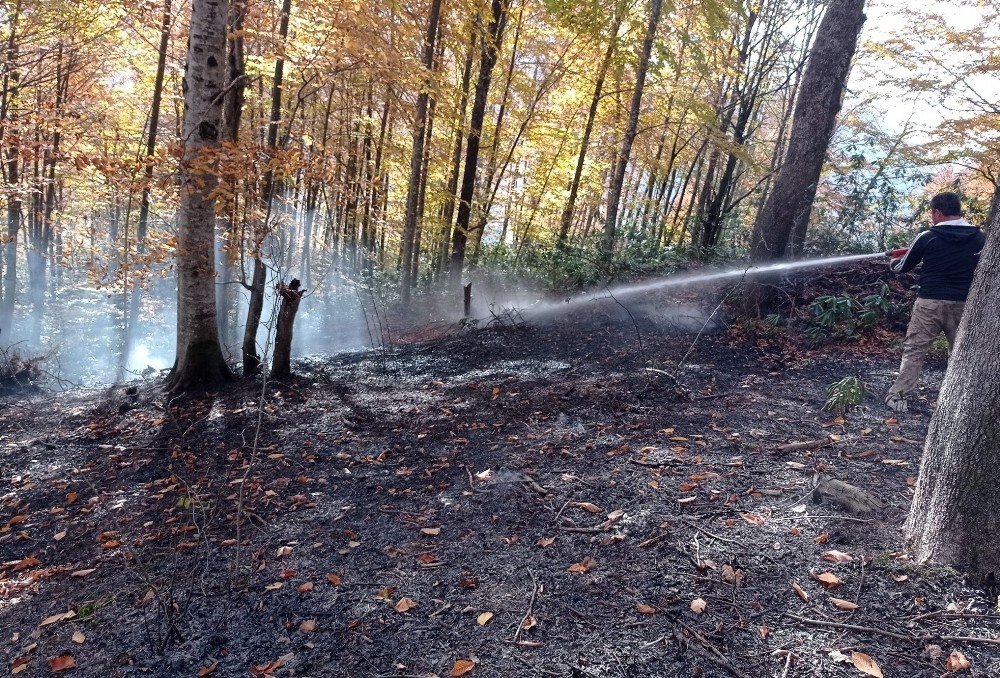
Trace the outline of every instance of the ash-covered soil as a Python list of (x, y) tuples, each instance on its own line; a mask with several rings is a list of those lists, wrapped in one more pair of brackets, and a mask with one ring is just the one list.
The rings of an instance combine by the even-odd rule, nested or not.
[[(916, 567), (903, 552), (901, 531), (944, 362), (929, 363), (922, 395), (909, 414), (892, 416), (880, 402), (896, 368), (905, 316), (843, 341), (812, 346), (795, 331), (727, 321), (721, 311), (702, 333), (676, 320), (696, 307), (706, 319), (720, 297), (692, 294), (595, 303), (543, 325), (501, 315), (486, 327), (425, 331), (436, 338), (387, 351), (304, 361), (293, 382), (241, 383), (201, 398), (170, 398), (150, 382), (131, 395), (122, 389), (7, 398), (0, 407), (0, 654), (9, 672), (23, 676), (247, 676), (858, 676), (866, 655), (885, 677), (941, 676), (964, 656), (970, 667), (961, 675), (1000, 676), (1000, 646), (977, 640), (998, 638), (996, 594), (964, 585), (960, 574), (943, 567)], [(810, 298), (839, 289), (877, 284), (881, 270), (860, 268), (791, 281), (785, 291), (800, 316)], [(839, 478), (881, 501), (882, 507), (864, 516), (813, 498), (817, 477)], [(864, 402), (841, 417), (823, 409), (827, 384), (854, 375), (869, 388)]]

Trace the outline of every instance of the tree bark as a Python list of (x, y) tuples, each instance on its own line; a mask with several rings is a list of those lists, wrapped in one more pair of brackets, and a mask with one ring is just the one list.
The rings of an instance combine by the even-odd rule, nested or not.
[(611, 263), (617, 234), (618, 214), (626, 171), (629, 161), (633, 144), (636, 137), (644, 87), (653, 45), (662, 8), (662, 0), (650, 0), (650, 8), (647, 29), (642, 46), (636, 74), (636, 83), (632, 95), (630, 110), (627, 125), (620, 149), (617, 156), (608, 199), (607, 215), (601, 245), (601, 258), (605, 264)]
[(187, 61), (183, 85), (184, 96), (183, 153), (181, 168), (180, 208), (178, 216), (178, 307), (176, 360), (167, 384), (173, 392), (186, 391), (230, 378), (231, 374), (223, 357), (218, 337), (214, 291), (215, 277), (213, 254), (215, 199), (211, 194), (217, 182), (213, 167), (208, 158), (218, 147), (221, 122), (221, 102), (218, 95), (223, 90), (225, 69), (227, 0), (193, 0)]
[(275, 378), (287, 378), (291, 376), (290, 359), (294, 322), (301, 299), (306, 290), (300, 288), (300, 281), (294, 278), (287, 286), (282, 282), (275, 287), (281, 301), (276, 324), (276, 333), (272, 363), (271, 376)]
[[(264, 176), (260, 199), (264, 215), (262, 224), (254, 235), (253, 273), (249, 288), (250, 297), (242, 347), (244, 376), (255, 375), (260, 371), (261, 357), (257, 351), (257, 335), (263, 310), (264, 296), (267, 273), (267, 268), (263, 261), (263, 247), (269, 233), (273, 199), (275, 190), (274, 169), (269, 165)], [(278, 126), (281, 118), (281, 110), (284, 58), (280, 55), (276, 58), (271, 94), (271, 110), (267, 131), (266, 152), (270, 155), (276, 150)], [(279, 28), (280, 43), (283, 45), (287, 37), (291, 5), (291, 0), (283, 0)]]
[(917, 561), (948, 564), (964, 571), (979, 583), (996, 582), (1000, 573), (1000, 466), (997, 462), (997, 451), (1000, 446), (1000, 389), (996, 388), (996, 377), (1000, 364), (1000, 241), (995, 234), (989, 237), (981, 257), (926, 439), (913, 501), (905, 527), (906, 540)]
[(793, 254), (801, 251), (824, 159), (839, 111), (858, 37), (864, 22), (864, 0), (833, 0), (820, 24), (799, 90), (785, 160), (779, 171), (772, 191), (757, 217), (751, 237), (751, 259), (754, 263), (784, 258), (793, 232), (792, 250)]
[(480, 59), (480, 70), (476, 86), (473, 106), (470, 116), (470, 128), (466, 145), (466, 155), (456, 222), (453, 234), (449, 272), (449, 279), (452, 287), (457, 288), (461, 280), (471, 216), (471, 211), (476, 179), (482, 130), (493, 69), (496, 63), (506, 21), (508, 5), (506, 0), (491, 0), (491, 20), (483, 40)]
[(440, 21), (442, 0), (432, 0), (422, 52), (422, 62), (425, 72), (417, 99), (413, 127), (410, 173), (406, 201), (406, 208), (402, 238), (401, 277), (401, 300), (404, 304), (409, 302), (411, 289), (414, 283), (413, 268), (413, 261), (418, 253), (414, 253), (414, 241), (418, 226), (419, 206), (422, 181), (421, 178), (425, 155), (425, 148), (428, 142), (428, 121), (427, 117), (430, 94), (431, 79), (438, 28)]

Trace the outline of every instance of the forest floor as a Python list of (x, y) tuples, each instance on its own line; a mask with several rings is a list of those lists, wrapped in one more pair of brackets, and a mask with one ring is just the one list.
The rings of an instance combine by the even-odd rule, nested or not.
[[(153, 381), (132, 389), (23, 394), (0, 401), (0, 655), (10, 674), (106, 676), (563, 676), (567, 677), (724, 676), (938, 676), (969, 663), (962, 675), (1000, 676), (1000, 646), (961, 638), (996, 639), (1000, 627), (995, 596), (968, 586), (949, 568), (915, 566), (903, 552), (901, 534), (944, 361), (938, 358), (925, 369), (925, 388), (909, 413), (893, 417), (880, 402), (895, 369), (906, 315), (854, 337), (811, 346), (799, 332), (731, 322), (699, 334), (678, 318), (694, 305), (713, 309), (719, 292), (690, 292), (592, 304), (543, 325), (506, 316), (479, 329), (424, 328), (395, 350), (304, 361), (292, 382), (244, 383), (201, 398), (169, 399)], [(883, 269), (861, 267), (798, 277), (784, 290), (800, 318), (810, 298), (847, 289), (872, 292)], [(833, 476), (877, 498), (882, 506), (861, 516), (823, 500), (811, 491), (817, 476)], [(870, 390), (863, 403), (840, 417), (824, 410), (826, 385), (855, 374)]]

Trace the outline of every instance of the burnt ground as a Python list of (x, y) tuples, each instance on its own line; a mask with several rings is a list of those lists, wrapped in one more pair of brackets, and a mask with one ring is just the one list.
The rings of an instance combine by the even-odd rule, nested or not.
[[(972, 666), (961, 675), (1000, 675), (1000, 647), (960, 638), (997, 638), (996, 594), (969, 587), (949, 568), (915, 566), (902, 549), (901, 530), (944, 362), (938, 358), (925, 369), (926, 388), (910, 413), (894, 417), (880, 403), (896, 366), (904, 316), (847, 339), (811, 346), (796, 329), (732, 322), (699, 335), (676, 318), (694, 302), (663, 297), (592, 304), (551, 324), (499, 322), (475, 329), (431, 328), (409, 334), (425, 340), (384, 352), (310, 360), (290, 383), (246, 383), (197, 399), (170, 399), (152, 382), (131, 395), (121, 388), (7, 398), (0, 408), (0, 656), (11, 674), (45, 676), (58, 669), (80, 676), (510, 676), (859, 676), (867, 654), (885, 676), (942, 676), (962, 654)], [(875, 285), (881, 272), (865, 268), (793, 280), (783, 291), (800, 318), (816, 294)], [(816, 474), (834, 476), (879, 498), (885, 506), (862, 517), (810, 496)], [(827, 384), (854, 374), (869, 387), (864, 402), (840, 418), (823, 409)], [(780, 445), (813, 440), (812, 448), (782, 452)], [(834, 598), (858, 605), (854, 611), (837, 609)]]

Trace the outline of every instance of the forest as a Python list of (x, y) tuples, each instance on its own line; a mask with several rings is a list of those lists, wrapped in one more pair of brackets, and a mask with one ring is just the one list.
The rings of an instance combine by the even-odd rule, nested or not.
[[(1000, 673), (1000, 470), (994, 466), (1000, 404), (1000, 246), (991, 235), (1000, 223), (1000, 6), (993, 0), (920, 3), (853, 0), (412, 0), (369, 3), (341, 0), (0, 0), (0, 402), (0, 655), (12, 674), (363, 676), (988, 676)], [(935, 295), (932, 235), (957, 226), (980, 236), (960, 297)], [(934, 325), (915, 367), (922, 386), (899, 388), (923, 302), (959, 304), (953, 326)]]

